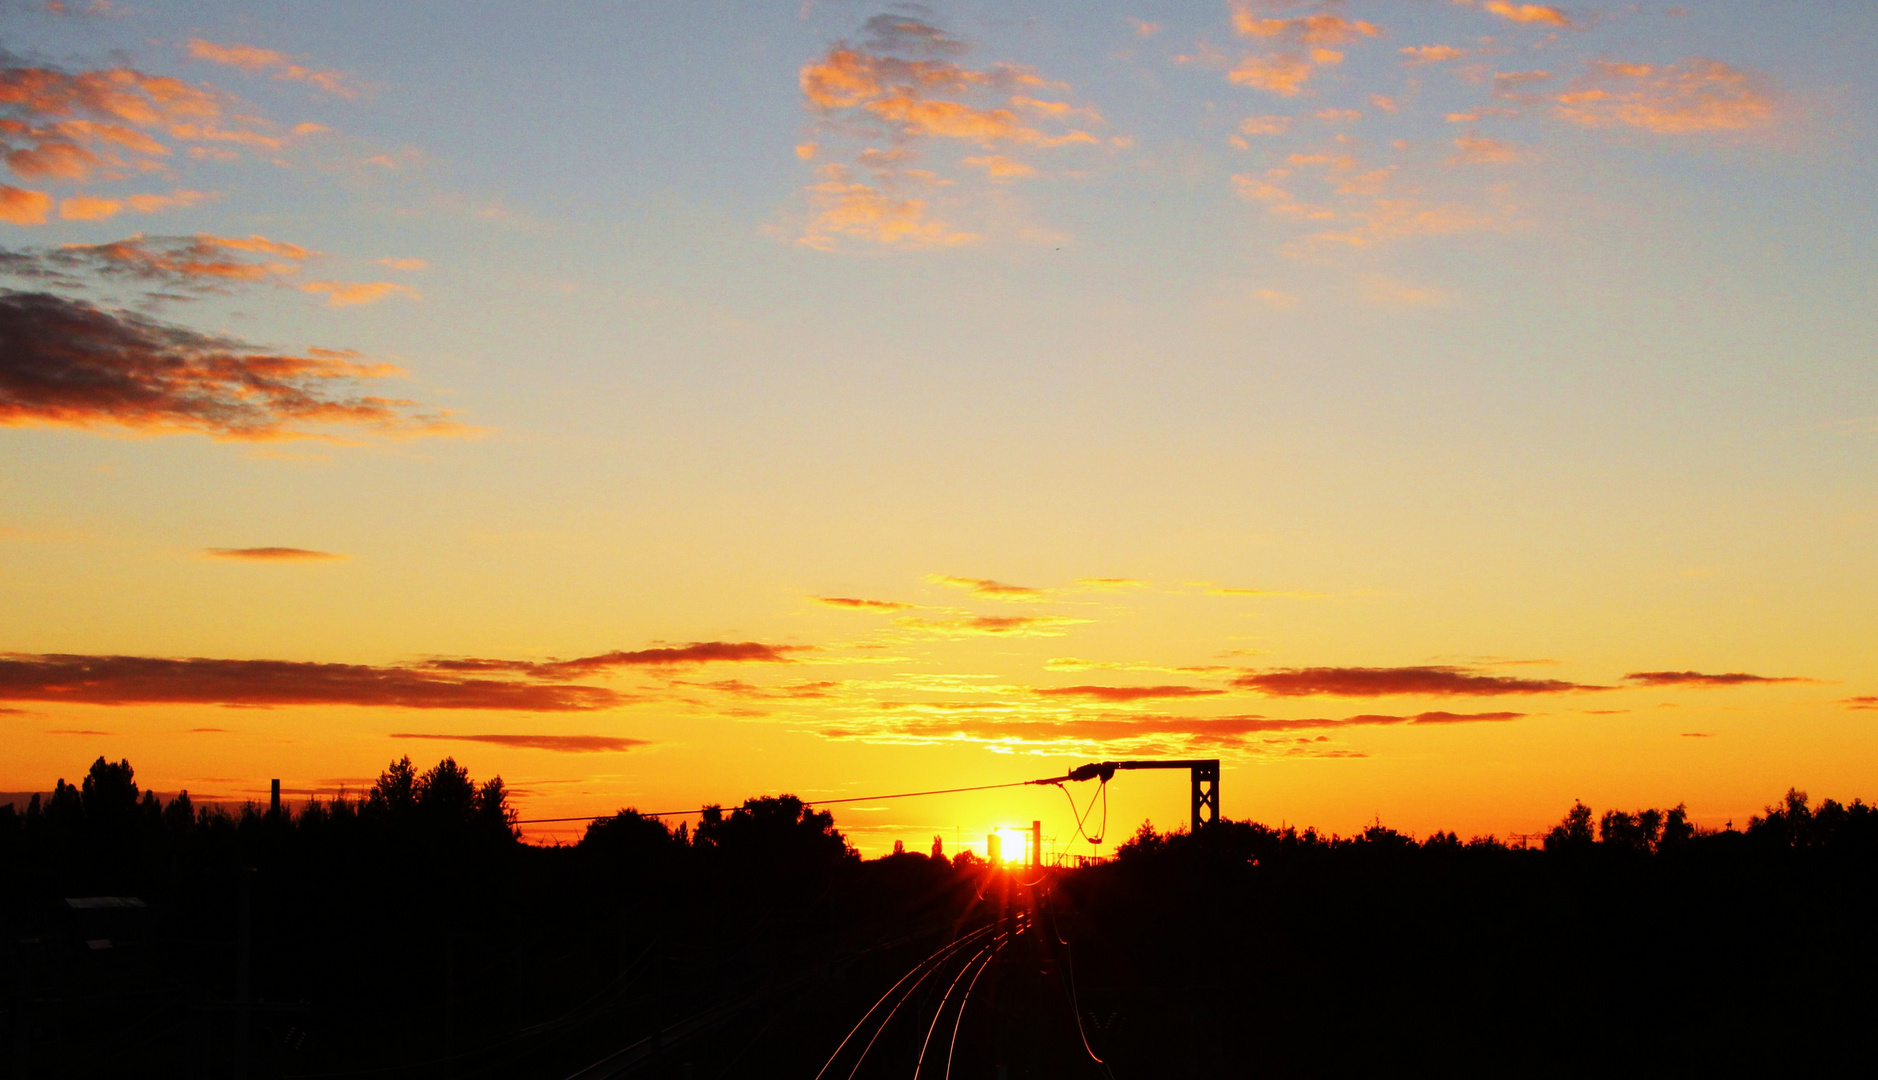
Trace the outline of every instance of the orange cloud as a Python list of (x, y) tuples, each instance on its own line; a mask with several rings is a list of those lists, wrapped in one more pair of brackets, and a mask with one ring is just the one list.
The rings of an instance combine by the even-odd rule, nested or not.
[(1653, 672), (1635, 672), (1627, 674), (1623, 677), (1625, 681), (1651, 687), (1670, 686), (1723, 686), (1753, 684), (1806, 683), (1816, 681), (1800, 677), (1769, 677), (1737, 672), (1732, 673), (1708, 674), (1691, 671), (1657, 671)]
[(282, 241), (272, 240), (256, 233), (244, 238), (220, 237), (198, 233), (197, 240), (223, 249), (275, 255), (296, 260), (303, 260), (314, 254), (302, 246)]
[[(171, 150), (148, 132), (155, 129), (178, 138), (217, 137), (280, 142), (252, 131), (226, 131), (215, 123), (224, 112), (225, 98), (211, 89), (122, 67), (71, 73), (52, 67), (0, 66), (0, 159), (19, 177), (83, 181), (100, 172), (112, 178), (163, 168)], [(244, 117), (242, 123), (264, 123)]]
[(623, 737), (592, 735), (493, 734), (462, 735), (451, 734), (391, 733), (390, 738), (484, 743), (504, 746), (567, 753), (624, 752), (650, 744), (647, 740)]
[(1296, 96), (1314, 72), (1315, 66), (1310, 60), (1291, 54), (1275, 54), (1266, 56), (1249, 56), (1227, 74), (1228, 80), (1237, 85), (1244, 85), (1264, 90), (1286, 97)]
[(44, 223), (53, 205), (53, 198), (46, 193), (0, 184), (0, 220), (14, 225), (35, 225)]
[(831, 146), (856, 137), (870, 143), (855, 154), (856, 164), (870, 170), (872, 183), (855, 182), (849, 166), (837, 163), (820, 167), (821, 181), (806, 190), (817, 211), (799, 241), (808, 246), (831, 251), (843, 237), (910, 249), (972, 244), (980, 236), (933, 219), (920, 189), (950, 186), (957, 181), (916, 163), (929, 143), (971, 144), (985, 152), (961, 162), (1000, 182), (1038, 175), (1036, 167), (1004, 152), (1017, 147), (1043, 149), (1103, 143), (1097, 136), (1072, 124), (1079, 118), (1099, 124), (1102, 117), (1092, 108), (1034, 95), (1068, 90), (1014, 64), (998, 64), (979, 70), (955, 61), (968, 47), (927, 22), (909, 15), (878, 15), (866, 21), (864, 42), (839, 41), (799, 71), (799, 86), (821, 137), (798, 145), (798, 156), (806, 160), (828, 157)]
[(1039, 174), (1036, 169), (1023, 163), (999, 155), (965, 158), (963, 164), (984, 169), (991, 179), (1000, 181), (1034, 177)]
[(1238, 129), (1241, 133), (1248, 135), (1282, 135), (1288, 131), (1292, 118), (1280, 116), (1262, 116), (1258, 117), (1247, 117), (1240, 122)]
[(1318, 66), (1340, 64), (1344, 54), (1333, 47), (1367, 37), (1376, 37), (1381, 31), (1373, 24), (1328, 13), (1288, 17), (1273, 17), (1260, 14), (1257, 5), (1245, 0), (1233, 3), (1233, 27), (1241, 37), (1283, 40), (1299, 47), (1300, 52), (1284, 52), (1261, 56), (1247, 55), (1227, 75), (1234, 84), (1250, 86), (1287, 97), (1296, 96)]
[(415, 290), (402, 284), (387, 282), (356, 282), (322, 280), (305, 282), (298, 287), (303, 291), (316, 294), (326, 294), (329, 306), (336, 307), (350, 306), (374, 303), (394, 295), (401, 295), (413, 300), (421, 299), (421, 295)]
[(1518, 712), (1457, 713), (1427, 712), (1410, 715), (1367, 714), (1342, 718), (1281, 719), (1254, 715), (1203, 717), (1160, 715), (1030, 719), (1003, 713), (968, 713), (928, 718), (894, 718), (877, 722), (865, 730), (834, 729), (821, 732), (825, 737), (925, 743), (947, 739), (1063, 748), (1108, 744), (1144, 748), (1142, 752), (1169, 753), (1185, 748), (1209, 747), (1240, 753), (1268, 753), (1259, 743), (1290, 746), (1283, 753), (1296, 755), (1301, 751), (1317, 756), (1362, 757), (1360, 752), (1322, 747), (1330, 738), (1323, 734), (1286, 739), (1272, 738), (1290, 733), (1346, 729), (1375, 726), (1409, 726), (1507, 722), (1527, 716)]
[[(258, 236), (230, 239), (207, 234), (146, 237), (140, 234), (98, 245), (67, 244), (56, 248), (9, 251), (0, 260), (0, 272), (57, 283), (69, 287), (81, 287), (86, 283), (77, 275), (106, 279), (124, 279), (154, 283), (166, 289), (213, 293), (234, 284), (253, 282), (297, 271), (297, 262), (311, 254), (304, 248)], [(291, 262), (255, 262), (229, 253), (276, 255)]]
[(927, 217), (927, 200), (893, 196), (867, 184), (831, 180), (808, 188), (820, 210), (798, 242), (822, 250), (832, 250), (836, 235), (866, 239), (886, 246), (917, 248), (966, 245), (980, 240), (979, 235), (955, 229)]
[(173, 208), (192, 206), (212, 197), (212, 193), (198, 191), (178, 190), (168, 195), (138, 194), (115, 198), (76, 196), (62, 200), (59, 207), (60, 217), (67, 220), (100, 220), (107, 219), (127, 209), (142, 213), (154, 213)]
[(428, 262), (421, 258), (398, 258), (389, 257), (374, 260), (375, 264), (384, 266), (390, 269), (400, 271), (422, 271), (428, 267)]
[(979, 579), (933, 574), (926, 577), (928, 582), (966, 590), (977, 596), (1004, 601), (1034, 601), (1044, 598), (1044, 590), (999, 582), (988, 579)]
[(1049, 697), (1077, 697), (1106, 702), (1130, 702), (1142, 700), (1204, 697), (1223, 695), (1225, 691), (1217, 689), (1172, 685), (1129, 687), (1083, 685), (1079, 686), (1040, 688), (1031, 691), (1037, 695)]
[(888, 612), (906, 610), (915, 606), (907, 603), (844, 597), (817, 597), (812, 598), (816, 603), (849, 610), (858, 610)]
[(1771, 122), (1775, 105), (1764, 78), (1713, 59), (1691, 58), (1671, 65), (1627, 64), (1590, 60), (1587, 72), (1566, 92), (1553, 97), (1556, 114), (1568, 121), (1590, 127), (1628, 126), (1665, 134), (1747, 129)]
[(336, 705), (465, 710), (498, 709), (531, 712), (590, 711), (612, 707), (627, 699), (603, 687), (501, 681), (395, 667), (265, 660), (179, 659), (123, 656), (41, 655), (0, 653), (0, 700), (78, 703), (104, 706), (198, 704), (258, 707)]
[(249, 71), (268, 71), (275, 79), (305, 82), (329, 93), (346, 98), (356, 97), (359, 92), (352, 84), (349, 76), (335, 70), (316, 70), (302, 65), (277, 51), (240, 44), (219, 44), (196, 38), (188, 42), (188, 52), (192, 58), (235, 67)]
[(1318, 696), (1372, 697), (1400, 695), (1434, 696), (1526, 694), (1608, 689), (1557, 680), (1541, 680), (1477, 674), (1461, 668), (1446, 666), (1418, 666), (1391, 668), (1342, 667), (1293, 668), (1246, 674), (1232, 681), (1235, 686), (1272, 696)]
[(115, 426), (149, 432), (194, 431), (224, 439), (261, 440), (308, 436), (327, 426), (376, 429), (389, 434), (462, 434), (440, 414), (416, 414), (414, 402), (357, 393), (357, 381), (398, 373), (396, 367), (356, 363), (352, 354), (313, 349), (303, 356), (272, 354), (235, 339), (206, 335), (129, 312), (108, 310), (46, 293), (0, 293), (0, 425)]
[(72, 142), (47, 140), (27, 148), (11, 150), (5, 154), (5, 162), (13, 172), (24, 179), (61, 179), (79, 181), (87, 180), (96, 168), (105, 163), (99, 155)]
[(252, 548), (210, 548), (207, 553), (213, 557), (236, 560), (268, 562), (344, 560), (346, 556), (328, 552), (288, 547), (256, 547)]
[(1516, 22), (1525, 23), (1537, 23), (1567, 28), (1574, 27), (1573, 22), (1559, 8), (1523, 3), (1517, 4), (1502, 0), (1485, 0), (1480, 6), (1488, 12)]
[[(773, 645), (756, 642), (697, 642), (685, 646), (652, 648), (634, 651), (617, 651), (571, 660), (526, 665), (528, 671), (538, 677), (545, 675), (581, 675), (617, 667), (653, 666), (658, 667), (718, 662), (759, 663), (792, 663), (788, 653), (808, 650), (811, 646)], [(428, 666), (442, 666), (451, 662), (438, 660)]]
[(1333, 14), (1322, 14), (1285, 18), (1262, 17), (1256, 14), (1249, 3), (1234, 4), (1233, 24), (1236, 32), (1246, 37), (1283, 38), (1310, 46), (1327, 46), (1348, 43), (1362, 37), (1375, 37), (1381, 32), (1375, 25), (1359, 20), (1350, 20)]
[(1407, 46), (1399, 49), (1399, 53), (1406, 58), (1405, 63), (1415, 65), (1444, 62), (1461, 59), (1470, 55), (1467, 50), (1445, 45)]
[(1449, 160), (1454, 163), (1475, 164), (1491, 164), (1516, 162), (1525, 155), (1513, 145), (1498, 140), (1471, 133), (1453, 140), (1457, 153)]
[(210, 119), (221, 114), (221, 100), (215, 92), (173, 78), (151, 76), (127, 67), (70, 73), (47, 67), (12, 67), (0, 69), (0, 106), (44, 118), (91, 117), (116, 120), (136, 126), (150, 127), (187, 118)]
[(956, 638), (978, 636), (1055, 637), (1063, 635), (1065, 627), (1090, 622), (1086, 619), (1043, 616), (978, 616), (956, 619), (934, 620), (911, 618), (896, 619), (895, 624), (905, 629), (935, 636)]
[(1845, 705), (1848, 709), (1859, 710), (1878, 710), (1878, 696), (1871, 696), (1857, 696), (1841, 700), (1839, 703)]

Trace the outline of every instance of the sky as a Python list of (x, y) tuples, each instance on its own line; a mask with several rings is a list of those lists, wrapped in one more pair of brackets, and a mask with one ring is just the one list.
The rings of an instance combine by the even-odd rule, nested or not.
[[(1791, 786), (1843, 800), (1878, 797), (1878, 179), (1877, 8), (1860, 0), (1556, 6), (1491, 0), (1237, 0), (1183, 4), (563, 3), (12, 3), (0, 8), (0, 757), (0, 790), (42, 791), (103, 755), (131, 760), (144, 787), (221, 800), (358, 792), (399, 755), (503, 776), (524, 819), (685, 808), (783, 792), (823, 800), (1030, 780), (1105, 758), (1220, 758), (1223, 814), (1349, 834), (1369, 824), (1506, 837), (1544, 831), (1578, 798), (1598, 808), (1686, 805), (1700, 824), (1740, 823)], [(976, 846), (989, 829), (1041, 820), (1051, 850), (1106, 851), (1141, 823), (1185, 824), (1184, 774), (1128, 772), (1098, 800), (1092, 783), (842, 804), (836, 820), (862, 850)], [(576, 838), (577, 822), (527, 827), (539, 841)]]

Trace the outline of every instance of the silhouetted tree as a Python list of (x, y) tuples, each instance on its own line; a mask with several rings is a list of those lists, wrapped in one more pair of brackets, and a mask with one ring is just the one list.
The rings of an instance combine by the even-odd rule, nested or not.
[(140, 792), (134, 781), (134, 771), (126, 759), (112, 765), (101, 755), (92, 765), (82, 784), (81, 797), (86, 817), (93, 825), (103, 829), (120, 828), (134, 821)]
[(1680, 804), (1665, 813), (1659, 844), (1659, 850), (1668, 851), (1678, 848), (1696, 835), (1696, 829), (1688, 820), (1686, 805)]
[(387, 767), (374, 784), (367, 796), (367, 805), (375, 814), (402, 818), (416, 808), (417, 801), (417, 779), (408, 754)]
[(436, 824), (462, 824), (470, 821), (476, 809), (477, 791), (467, 771), (449, 756), (419, 777), (415, 786), (415, 804), (427, 819)]
[(55, 829), (76, 831), (82, 824), (85, 816), (84, 802), (79, 789), (68, 784), (62, 777), (57, 782), (51, 798), (47, 801), (44, 812), (47, 825)]
[(1607, 811), (1599, 821), (1599, 842), (1607, 846), (1648, 853), (1656, 850), (1661, 835), (1663, 815), (1660, 810), (1646, 809), (1634, 814), (1613, 810)]
[(499, 775), (490, 779), (476, 791), (475, 814), (483, 832), (489, 835), (499, 835), (511, 840), (519, 839), (519, 831), (515, 825), (516, 813), (507, 803), (507, 792), (502, 779)]
[(683, 842), (661, 820), (642, 816), (633, 809), (623, 809), (611, 817), (594, 821), (588, 825), (579, 843), (581, 848), (617, 861), (654, 866), (663, 865)]
[(707, 807), (692, 841), (694, 847), (713, 849), (735, 859), (756, 861), (774, 867), (792, 866), (797, 868), (826, 867), (854, 856), (845, 839), (834, 827), (833, 815), (826, 811), (813, 811), (792, 794), (775, 797), (752, 798), (726, 816), (718, 807)]
[(1581, 801), (1577, 801), (1560, 824), (1547, 835), (1544, 841), (1545, 850), (1552, 851), (1590, 847), (1594, 843), (1593, 824), (1595, 819), (1593, 810)]

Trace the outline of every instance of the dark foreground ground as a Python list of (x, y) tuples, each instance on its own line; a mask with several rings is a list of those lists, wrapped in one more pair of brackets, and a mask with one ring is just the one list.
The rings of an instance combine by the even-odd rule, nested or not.
[(679, 833), (629, 814), (597, 824), (579, 845), (544, 849), (515, 842), (500, 795), (443, 765), (421, 776), (392, 769), (366, 799), (294, 813), (202, 814), (138, 794), (127, 768), (105, 764), (30, 815), (0, 815), (0, 912), (5, 913), (0, 1062), (16, 1077), (604, 1077), (1073, 1077), (1304, 1076), (1413, 1071), (1507, 1075), (1877, 1072), (1878, 820), (1864, 807), (1790, 799), (1743, 831), (1698, 836), (1674, 815), (1571, 814), (1541, 851), (1439, 835), (1419, 842), (1379, 827), (1348, 840), (1225, 821), (1195, 836), (1140, 834), (1114, 863), (1072, 871), (1001, 870), (914, 854), (858, 861), (827, 817), (788, 799), (756, 800)]

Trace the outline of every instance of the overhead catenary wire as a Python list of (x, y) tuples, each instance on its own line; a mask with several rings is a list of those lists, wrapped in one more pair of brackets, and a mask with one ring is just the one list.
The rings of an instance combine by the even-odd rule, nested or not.
[[(801, 801), (803, 806), (822, 806), (998, 789), (1056, 783), (1056, 779), (1026, 781), (902, 793)], [(563, 817), (528, 819), (517, 819), (514, 824), (533, 824), (578, 821), (597, 821), (614, 816), (612, 813)], [(641, 818), (686, 817), (701, 814), (710, 807), (698, 807), (689, 809), (657, 812), (631, 811)]]

